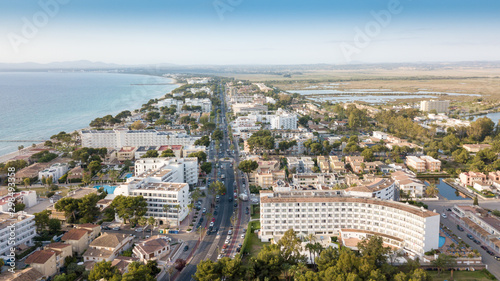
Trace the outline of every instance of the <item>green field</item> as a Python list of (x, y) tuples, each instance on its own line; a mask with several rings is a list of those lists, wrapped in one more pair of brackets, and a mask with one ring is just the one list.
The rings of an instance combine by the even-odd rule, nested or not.
[(256, 233), (255, 234), (253, 230), (260, 229), (260, 222), (258, 221), (251, 221), (248, 226), (248, 228), (250, 231), (245, 238), (244, 246), (243, 252), (244, 250), (247, 254), (246, 253), (243, 257), (243, 262), (247, 262), (248, 261), (250, 257), (256, 257), (264, 245), (268, 244), (270, 243), (265, 243), (261, 241)]
[(449, 271), (442, 272), (439, 276), (437, 272), (438, 271), (431, 271), (427, 273), (432, 277), (433, 281), (455, 280), (456, 281), (479, 281), (498, 280), (496, 279), (490, 279), (484, 271), (454, 271), (453, 274), (453, 279), (451, 279), (451, 272)]

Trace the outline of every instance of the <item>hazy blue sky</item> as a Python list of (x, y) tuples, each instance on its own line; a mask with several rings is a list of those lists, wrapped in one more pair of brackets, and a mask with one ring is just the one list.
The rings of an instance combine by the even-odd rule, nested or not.
[[(500, 0), (399, 0), (321, 0), (180, 0), (142, 1), (114, 0), (16, 0), (12, 1), (0, 1), (0, 62), (45, 62), (75, 60), (87, 60), (126, 64), (157, 63), (198, 64), (281, 64), (371, 62), (456, 61), (483, 60), (500, 60)], [(376, 14), (391, 15), (378, 20)], [(50, 9), (44, 8), (41, 3), (49, 3)]]

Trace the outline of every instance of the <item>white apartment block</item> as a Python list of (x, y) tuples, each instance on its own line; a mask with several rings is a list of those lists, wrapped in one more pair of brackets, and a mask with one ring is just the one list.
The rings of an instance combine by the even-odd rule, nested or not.
[(336, 174), (332, 173), (296, 173), (298, 174), (293, 174), (292, 179), (292, 184), (296, 186), (300, 186), (305, 188), (310, 187), (325, 186), (332, 187), (338, 184), (343, 183), (343, 180), (339, 179)]
[(341, 191), (332, 191), (324, 192), (316, 191), (300, 191), (282, 192), (260, 191), (260, 216), (261, 226), (260, 237), (261, 241), (277, 241), (289, 229), (293, 229), (301, 235), (313, 234), (317, 236), (341, 236), (343, 241), (350, 239), (361, 239), (374, 235), (381, 236), (386, 244), (402, 249), (411, 256), (423, 256), (424, 252), (439, 248), (439, 230), (440, 218), (439, 214), (417, 207), (397, 202), (368, 198), (345, 197), (341, 195)]
[(104, 147), (117, 149), (123, 147), (129, 146), (133, 147), (146, 146), (178, 145), (193, 145), (194, 143), (200, 137), (192, 137), (184, 133), (175, 133), (152, 130), (138, 130), (117, 129), (113, 130), (82, 130), (80, 134), (82, 141), (82, 146), (85, 147), (100, 148)]
[[(189, 213), (189, 209), (187, 206), (189, 203), (189, 185), (185, 183), (163, 182), (152, 175), (151, 177), (139, 178), (133, 178), (128, 182), (117, 187), (114, 193), (115, 195), (134, 196), (143, 196), (148, 204), (147, 209), (146, 218), (151, 216), (161, 221), (160, 224), (164, 224), (177, 225), (177, 223), (182, 221)], [(167, 209), (163, 206), (168, 205)]]
[(388, 134), (380, 131), (373, 131), (372, 136), (375, 138), (382, 140), (386, 140), (388, 138)]
[(57, 182), (59, 178), (63, 176), (68, 170), (68, 164), (64, 163), (56, 163), (51, 166), (50, 167), (43, 170), (38, 173), (38, 179), (47, 178), (52, 177), (53, 183)]
[(10, 202), (19, 202), (25, 204), (25, 208), (30, 208), (36, 205), (37, 203), (37, 196), (35, 191), (23, 191), (12, 194), (8, 194), (4, 196), (0, 197), (0, 212), (9, 212), (9, 208), (12, 208), (9, 203)]
[(298, 173), (312, 173), (312, 169), (314, 166), (314, 162), (311, 157), (287, 157), (287, 164), (289, 171), (290, 171), (295, 168), (297, 174)]
[(400, 190), (405, 192), (409, 194), (409, 196), (413, 198), (417, 198), (424, 197), (426, 188), (426, 186), (423, 182), (419, 180), (414, 176), (405, 172), (401, 171), (391, 173), (391, 178), (395, 181), (397, 186)]
[(422, 156), (418, 157), (414, 156), (407, 156), (406, 159), (406, 165), (411, 168), (415, 170), (419, 173), (428, 171), (431, 172), (439, 172), (441, 169), (441, 161), (433, 158), (434, 157), (428, 156)]
[(175, 99), (171, 98), (167, 98), (167, 99), (160, 100), (157, 102), (158, 108), (165, 107), (166, 107), (170, 108), (171, 106), (175, 106), (177, 112), (181, 111), (183, 104), (184, 104), (182, 100)]
[(10, 213), (4, 212), (0, 212), (0, 256), (7, 256), (11, 253), (10, 249), (15, 248), (20, 245), (34, 246), (34, 241), (33, 239), (36, 235), (36, 228), (34, 219), (34, 215), (16, 213), (12, 217)]
[(212, 110), (212, 103), (210, 99), (206, 98), (201, 99), (197, 98), (192, 99), (190, 98), (186, 98), (184, 104), (184, 105), (189, 106), (200, 106), (203, 113), (204, 112), (211, 112)]
[(344, 194), (349, 196), (371, 198), (376, 198), (384, 200), (391, 200), (391, 201), (395, 199), (395, 191), (397, 187), (395, 183), (392, 179), (382, 178), (374, 178), (373, 180), (363, 181), (360, 182), (360, 185), (350, 187), (344, 190)]
[(198, 152), (201, 151), (207, 153), (208, 156), (207, 150), (208, 149), (204, 146), (186, 145), (188, 146), (184, 146), (182, 150), (183, 157), (187, 157), (192, 153)]
[(198, 159), (194, 157), (177, 159), (174, 157), (161, 157), (157, 158), (142, 158), (135, 161), (135, 176), (145, 178), (161, 171), (168, 171), (168, 173), (163, 173), (161, 181), (168, 182), (172, 182), (194, 184), (198, 183)]
[(421, 111), (426, 112), (434, 110), (438, 113), (448, 113), (449, 109), (450, 101), (446, 100), (442, 101), (438, 100), (430, 100), (428, 101), (421, 101), (420, 108)]
[(271, 129), (282, 130), (293, 130), (297, 129), (297, 123), (298, 119), (296, 114), (287, 112), (283, 109), (279, 108), (276, 112), (275, 116), (271, 119)]

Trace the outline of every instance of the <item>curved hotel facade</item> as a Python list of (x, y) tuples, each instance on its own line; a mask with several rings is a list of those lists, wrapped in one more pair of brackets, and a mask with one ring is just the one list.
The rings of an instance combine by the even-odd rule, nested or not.
[(316, 190), (277, 192), (265, 190), (260, 193), (261, 228), (260, 237), (261, 241), (277, 240), (289, 229), (293, 229), (301, 235), (313, 234), (322, 239), (328, 239), (333, 236), (339, 236), (345, 245), (345, 241), (356, 242), (373, 235), (381, 236), (387, 245), (402, 249), (411, 256), (422, 256), (426, 251), (439, 248), (439, 233), (440, 217), (437, 213), (407, 204), (371, 198), (364, 198), (348, 196), (340, 190), (320, 191)]

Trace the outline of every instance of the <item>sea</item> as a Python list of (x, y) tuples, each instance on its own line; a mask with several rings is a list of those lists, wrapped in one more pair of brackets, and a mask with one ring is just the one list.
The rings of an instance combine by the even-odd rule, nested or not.
[[(114, 115), (124, 110), (133, 110), (139, 108), (150, 99), (161, 97), (178, 87), (172, 79), (156, 76), (133, 74), (95, 72), (0, 72), (0, 151), (0, 156), (17, 151), (20, 145), (26, 147), (33, 144), (35, 140), (47, 140), (53, 135), (63, 131), (68, 132), (87, 127), (92, 120), (109, 114)], [(31, 140), (28, 142), (5, 142), (1, 140)]]

